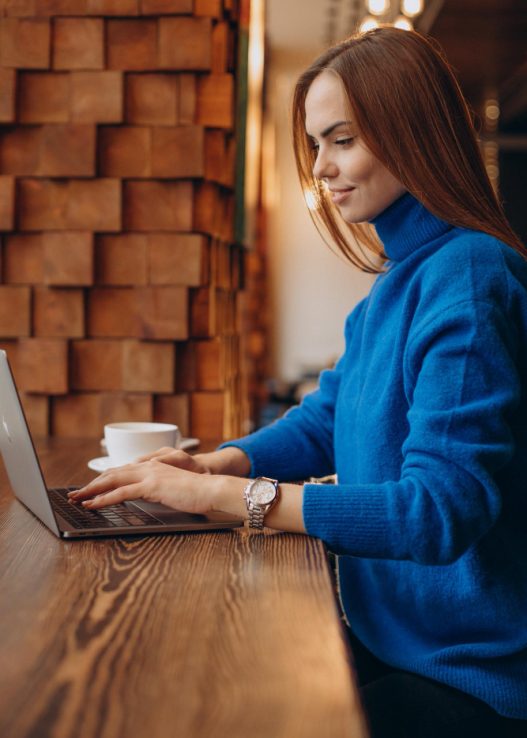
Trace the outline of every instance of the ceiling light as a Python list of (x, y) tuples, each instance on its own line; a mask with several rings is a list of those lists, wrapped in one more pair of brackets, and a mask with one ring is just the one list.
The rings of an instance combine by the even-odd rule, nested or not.
[(393, 25), (397, 28), (408, 31), (413, 29), (413, 25), (411, 21), (407, 18), (401, 15), (396, 18)]
[(379, 25), (378, 21), (371, 16), (367, 16), (360, 25), (359, 30), (361, 33), (365, 33), (378, 27)]
[(382, 16), (389, 10), (390, 4), (390, 0), (367, 0), (367, 4), (368, 12), (374, 15)]
[(401, 9), (403, 14), (409, 17), (413, 17), (419, 15), (423, 10), (423, 0), (402, 0)]

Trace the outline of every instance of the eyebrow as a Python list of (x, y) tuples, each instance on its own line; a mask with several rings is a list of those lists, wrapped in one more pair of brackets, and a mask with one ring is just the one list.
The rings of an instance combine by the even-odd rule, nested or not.
[[(321, 132), (321, 138), (325, 138), (331, 134), (335, 129), (341, 126), (348, 125), (346, 126), (352, 125), (352, 122), (348, 120), (343, 120), (332, 124)], [(313, 138), (315, 137), (309, 134), (308, 135), (309, 138)]]

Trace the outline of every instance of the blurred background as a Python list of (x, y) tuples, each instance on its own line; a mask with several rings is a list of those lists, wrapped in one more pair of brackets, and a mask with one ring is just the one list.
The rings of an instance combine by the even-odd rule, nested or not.
[(273, 419), (315, 385), (320, 368), (331, 366), (343, 349), (344, 318), (369, 289), (373, 277), (358, 272), (330, 250), (313, 227), (296, 175), (291, 147), (290, 106), (293, 84), (305, 66), (327, 46), (377, 23), (390, 23), (431, 35), (440, 42), (472, 107), (488, 172), (515, 229), (527, 241), (527, 6), (524, 0), (94, 0), (0, 0), (0, 345), (9, 355), (31, 428), (36, 435), (99, 437), (104, 422), (135, 420), (177, 421), (185, 435), (214, 440), (239, 435)]

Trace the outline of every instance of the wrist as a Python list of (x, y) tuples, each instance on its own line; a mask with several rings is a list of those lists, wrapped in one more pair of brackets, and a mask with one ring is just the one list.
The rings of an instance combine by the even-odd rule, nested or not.
[(245, 488), (249, 480), (235, 476), (221, 475), (212, 475), (209, 480), (211, 493), (211, 499), (212, 511), (229, 513), (244, 519), (247, 517), (247, 510), (243, 494)]
[(251, 466), (250, 460), (242, 450), (233, 446), (211, 452), (200, 454), (196, 454), (194, 458), (208, 469), (211, 474), (218, 475), (247, 476), (250, 474)]

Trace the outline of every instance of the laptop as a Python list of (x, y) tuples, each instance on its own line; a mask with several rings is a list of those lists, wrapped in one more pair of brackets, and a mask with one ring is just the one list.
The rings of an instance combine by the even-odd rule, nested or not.
[(57, 536), (69, 539), (177, 532), (216, 530), (235, 528), (243, 525), (242, 519), (224, 513), (190, 514), (177, 511), (161, 504), (138, 500), (114, 505), (98, 511), (90, 511), (68, 501), (67, 493), (76, 487), (47, 489), (5, 350), (0, 350), (0, 448), (9, 480), (15, 496), (45, 525)]

